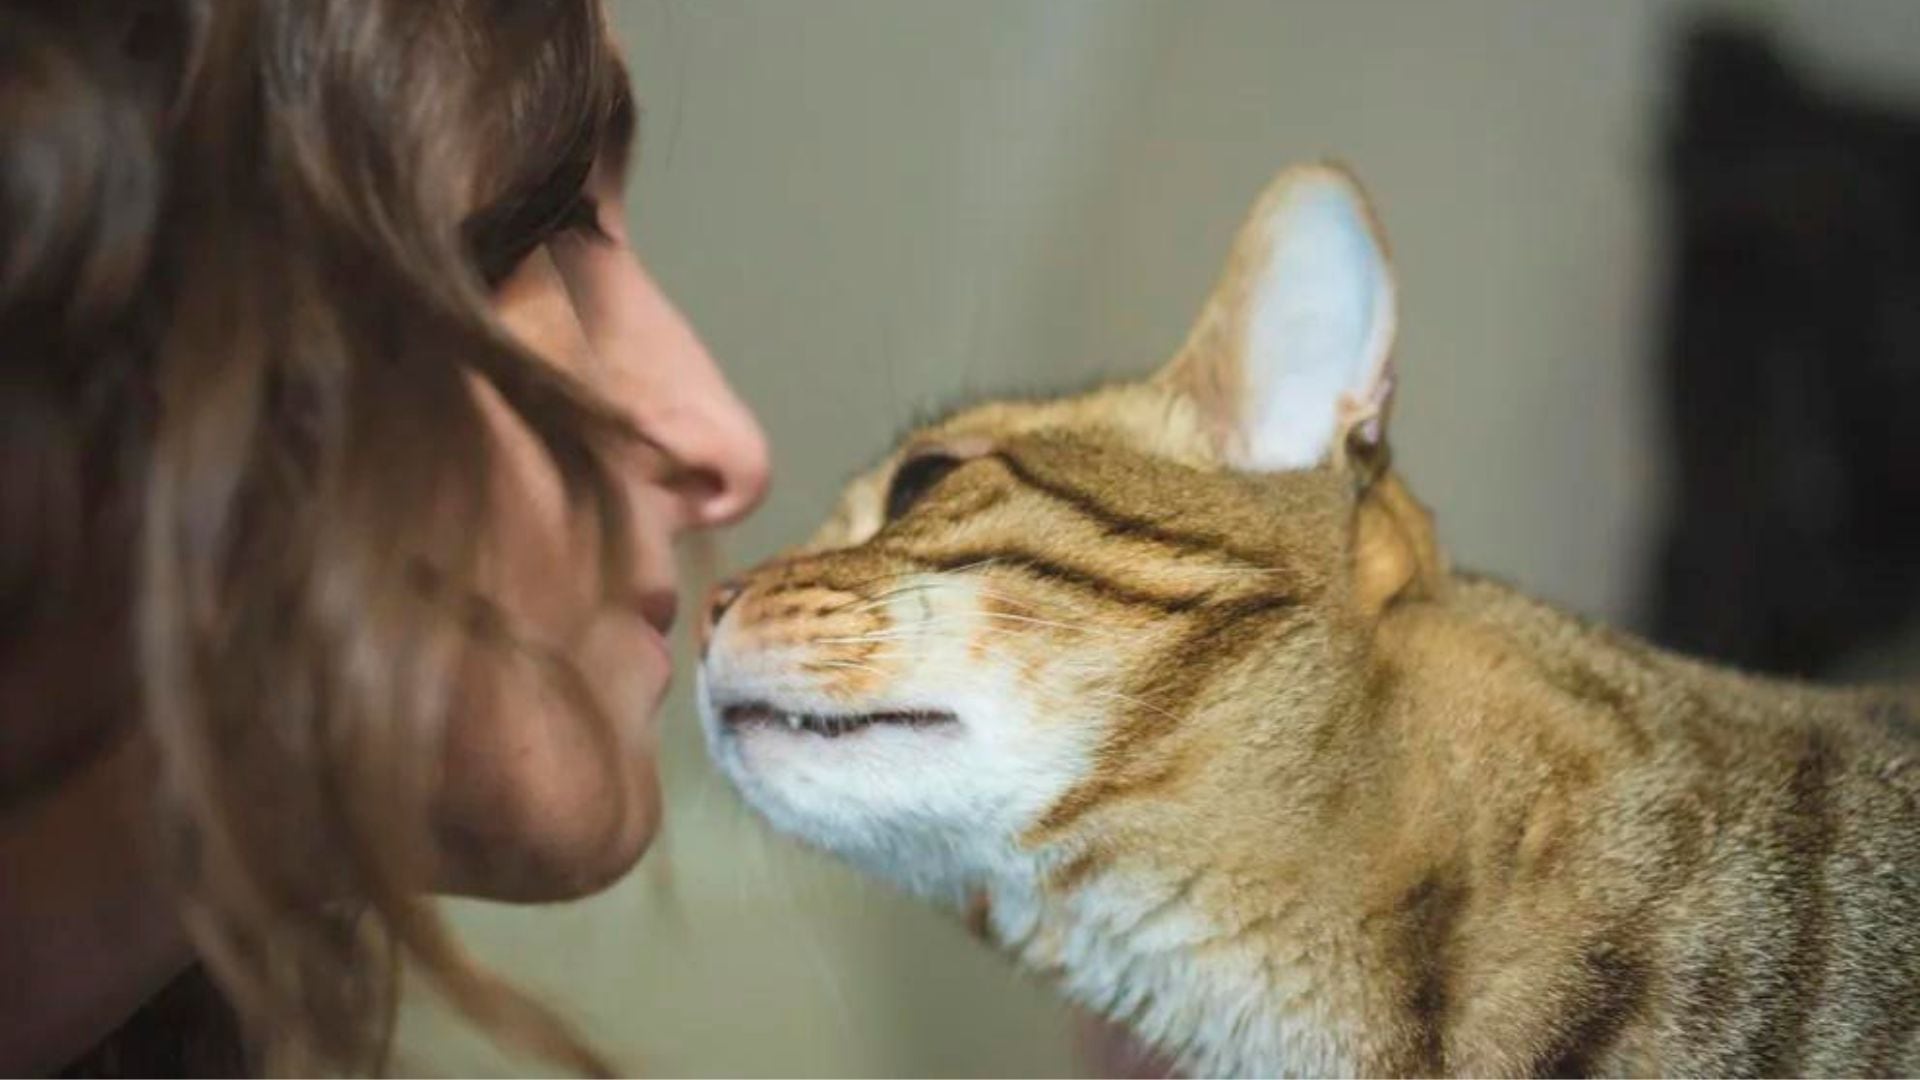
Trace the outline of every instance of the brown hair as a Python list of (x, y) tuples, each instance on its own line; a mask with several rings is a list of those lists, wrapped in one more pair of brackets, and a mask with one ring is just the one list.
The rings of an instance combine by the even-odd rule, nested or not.
[[(602, 146), (626, 135), (630, 107), (597, 0), (164, 0), (103, 5), (30, 0), (0, 11), (0, 499), (0, 684), (34, 679), (34, 701), (88, 700), (74, 715), (140, 717), (161, 761), (157, 817), (193, 944), (274, 1068), (368, 1070), (385, 1065), (403, 960), (494, 1035), (586, 1072), (607, 1066), (549, 1012), (473, 965), (423, 895), (433, 842), (427, 812), (454, 662), (473, 638), (510, 634), (476, 583), (490, 445), (472, 388), (488, 383), (537, 436), (597, 529), (608, 565), (625, 565), (621, 491), (601, 462), (607, 441), (635, 434), (587, 392), (509, 341), (487, 313), (487, 284), (565, 217)], [(60, 641), (84, 641), (91, 656), (65, 676), (31, 659)], [(76, 723), (52, 760), (81, 760), (112, 725)], [(43, 776), (0, 775), (0, 798), (10, 802)], [(578, 692), (579, 677), (559, 661), (547, 666)]]

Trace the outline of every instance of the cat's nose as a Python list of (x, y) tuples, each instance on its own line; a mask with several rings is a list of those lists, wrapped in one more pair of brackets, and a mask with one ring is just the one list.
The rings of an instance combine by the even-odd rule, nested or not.
[(745, 590), (739, 580), (728, 580), (720, 583), (712, 590), (699, 626), (698, 646), (702, 654), (706, 651), (714, 629), (726, 612)]

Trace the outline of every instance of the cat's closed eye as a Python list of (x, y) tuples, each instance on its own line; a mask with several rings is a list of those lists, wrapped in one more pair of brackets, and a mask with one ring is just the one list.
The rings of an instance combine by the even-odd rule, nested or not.
[(963, 458), (940, 452), (928, 452), (910, 458), (901, 464), (890, 482), (885, 503), (885, 519), (889, 522), (896, 521), (907, 513), (942, 479), (963, 463)]

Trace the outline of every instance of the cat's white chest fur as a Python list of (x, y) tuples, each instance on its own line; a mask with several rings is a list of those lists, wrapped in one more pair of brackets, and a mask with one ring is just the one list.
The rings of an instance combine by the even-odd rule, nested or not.
[(1328, 1012), (1331, 989), (1302, 955), (1284, 956), (1251, 942), (1207, 915), (1192, 902), (1193, 883), (1114, 874), (1089, 883), (1069, 897), (1043, 900), (1034, 889), (1012, 884), (993, 891), (991, 918), (993, 933), (1031, 969), (1048, 974), (1077, 1002), (1121, 1023), (1174, 1057), (1184, 1073), (1209, 1076), (1312, 1076), (1352, 1074), (1355, 1060)]

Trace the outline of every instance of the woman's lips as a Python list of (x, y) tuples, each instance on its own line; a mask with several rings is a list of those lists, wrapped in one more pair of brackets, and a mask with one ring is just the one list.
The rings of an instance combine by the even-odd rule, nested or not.
[(628, 606), (665, 638), (669, 634), (677, 614), (678, 598), (676, 589), (636, 589), (630, 594)]

